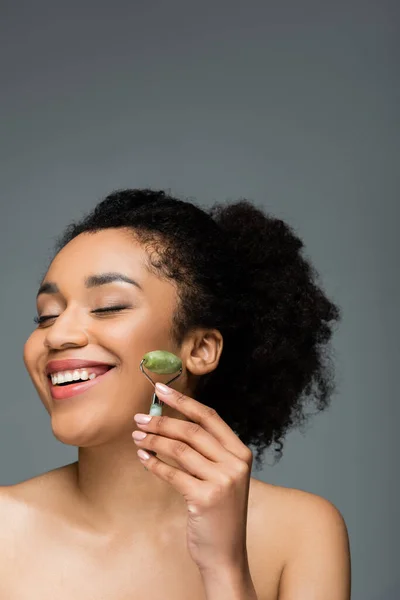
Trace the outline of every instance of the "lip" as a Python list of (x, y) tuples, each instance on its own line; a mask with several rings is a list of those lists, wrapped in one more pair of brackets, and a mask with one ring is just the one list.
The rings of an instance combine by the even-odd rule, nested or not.
[[(101, 382), (113, 371), (114, 371), (114, 367), (113, 367), (107, 371), (103, 374), (98, 376), (91, 380), (81, 381), (74, 383), (72, 383), (66, 387), (53, 385), (50, 379), (49, 382), (50, 393), (51, 393), (53, 399), (57, 401), (62, 401), (82, 394), (94, 386)], [(96, 365), (86, 365), (89, 366), (96, 366), (100, 364), (96, 362)], [(103, 365), (106, 363), (102, 363)]]
[(61, 360), (53, 360), (48, 362), (46, 366), (46, 372), (45, 370), (47, 376), (55, 372), (64, 371), (68, 371), (82, 368), (98, 366), (105, 366), (114, 367), (115, 365), (108, 363), (93, 360), (77, 359), (65, 359)]

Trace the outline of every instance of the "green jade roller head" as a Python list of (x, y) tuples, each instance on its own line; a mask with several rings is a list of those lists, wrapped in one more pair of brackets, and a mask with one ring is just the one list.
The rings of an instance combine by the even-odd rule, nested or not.
[[(171, 352), (159, 350), (155, 350), (145, 354), (140, 364), (140, 370), (155, 387), (155, 382), (144, 372), (143, 367), (156, 374), (170, 374), (179, 371), (178, 374), (166, 383), (167, 385), (178, 378), (182, 372), (182, 360)], [(158, 416), (162, 416), (162, 403), (159, 399), (154, 391), (149, 414)]]

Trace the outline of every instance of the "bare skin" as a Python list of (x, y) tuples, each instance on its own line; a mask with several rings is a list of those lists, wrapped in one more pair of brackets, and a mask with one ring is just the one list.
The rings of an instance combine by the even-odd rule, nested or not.
[[(77, 462), (2, 490), (0, 497), (0, 510), (6, 526), (2, 529), (2, 542), (0, 552), (0, 597), (10, 600), (69, 600), (73, 598), (77, 600), (127, 600), (144, 597), (148, 600), (158, 600), (162, 589), (162, 597), (168, 600), (205, 600), (204, 587), (198, 569), (186, 551), (186, 513), (165, 514), (160, 522), (143, 524), (138, 518), (127, 531), (98, 531), (77, 508), (76, 495)], [(282, 507), (283, 488), (271, 486), (252, 478), (250, 487), (247, 529), (247, 544), (250, 569), (258, 600), (277, 600), (279, 581), (283, 566), (288, 538), (284, 532), (287, 524)], [(261, 511), (268, 521), (269, 537), (260, 529)], [(270, 505), (269, 518), (266, 514), (265, 503), (268, 496)]]
[[(54, 282), (60, 291), (40, 294), (38, 298), (38, 314), (54, 316), (33, 332), (25, 345), (24, 361), (37, 392), (49, 414), (53, 435), (63, 443), (78, 447), (78, 461), (16, 485), (0, 489), (0, 597), (10, 600), (71, 600), (129, 600), (133, 598), (159, 599), (161, 594), (165, 600), (206, 600), (201, 576), (186, 547), (186, 506), (183, 498), (173, 487), (145, 470), (138, 458), (131, 434), (135, 427), (134, 414), (148, 412), (153, 388), (138, 368), (143, 354), (156, 349), (170, 350), (182, 358), (183, 372), (173, 387), (193, 398), (197, 379), (216, 368), (223, 348), (222, 335), (216, 330), (197, 329), (188, 335), (180, 348), (174, 347), (170, 334), (172, 318), (177, 302), (177, 291), (172, 282), (161, 279), (146, 269), (146, 252), (125, 230), (108, 229), (94, 234), (82, 234), (70, 242), (54, 259), (45, 278), (45, 282)], [(312, 541), (310, 521), (319, 511), (312, 494), (271, 485), (251, 478), (247, 522), (247, 549), (251, 575), (259, 600), (298, 600), (291, 591), (300, 587), (287, 568), (292, 564), (302, 574), (303, 566), (293, 559), (299, 546), (310, 564), (301, 532), (306, 530), (308, 540)], [(115, 366), (105, 379), (73, 399), (58, 401), (53, 399), (45, 369), (49, 360), (72, 358), (95, 360)], [(85, 277), (117, 271), (139, 282), (142, 290), (129, 283), (117, 282), (90, 288), (85, 287)], [(106, 314), (93, 313), (99, 308), (124, 304), (125, 309)], [(163, 414), (180, 419), (186, 418), (164, 404)], [(179, 468), (172, 458), (159, 455), (160, 460)], [(328, 556), (327, 564), (336, 564), (342, 573), (342, 564)], [(347, 600), (347, 595), (336, 595), (331, 600)], [(280, 582), (286, 591), (284, 597), (279, 589)], [(338, 556), (345, 556), (341, 547)], [(336, 571), (331, 577), (337, 581)]]

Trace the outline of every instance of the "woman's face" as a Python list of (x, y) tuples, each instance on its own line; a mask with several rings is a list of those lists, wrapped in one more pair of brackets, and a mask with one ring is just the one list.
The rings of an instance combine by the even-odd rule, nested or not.
[[(122, 229), (109, 229), (94, 233), (81, 234), (68, 243), (55, 257), (43, 281), (37, 300), (37, 317), (48, 317), (31, 334), (24, 347), (24, 362), (35, 387), (50, 416), (54, 435), (64, 443), (80, 446), (89, 446), (104, 443), (123, 432), (130, 438), (134, 426), (133, 415), (138, 412), (149, 412), (154, 387), (138, 369), (143, 355), (152, 350), (168, 350), (182, 357), (179, 349), (173, 346), (170, 334), (172, 319), (177, 303), (176, 287), (168, 281), (161, 280), (145, 268), (146, 253), (129, 231)], [(64, 380), (83, 374), (84, 382), (75, 381), (66, 386), (54, 385), (48, 375), (49, 371), (63, 375)], [(92, 365), (86, 367), (87, 374), (80, 367), (85, 367), (84, 361), (92, 361)], [(167, 379), (154, 376), (147, 372), (154, 381)], [(104, 312), (103, 308), (114, 308), (114, 312)], [(76, 359), (76, 363), (56, 362)], [(129, 279), (137, 284), (122, 280)], [(58, 384), (63, 380), (58, 376)]]

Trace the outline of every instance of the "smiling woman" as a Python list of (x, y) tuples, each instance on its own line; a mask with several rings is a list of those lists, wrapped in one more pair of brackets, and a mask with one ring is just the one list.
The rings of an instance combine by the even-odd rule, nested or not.
[[(350, 560), (347, 530), (341, 514), (329, 501), (306, 492), (270, 485), (251, 477), (254, 446), (258, 468), (265, 450), (271, 446), (280, 458), (286, 433), (306, 420), (305, 406), (314, 398), (317, 410), (327, 408), (334, 389), (333, 373), (326, 349), (341, 313), (318, 285), (316, 272), (301, 252), (304, 245), (287, 224), (244, 200), (226, 205), (216, 204), (208, 210), (158, 191), (136, 189), (113, 192), (80, 222), (71, 224), (60, 239), (37, 294), (37, 326), (25, 344), (24, 361), (34, 386), (49, 415), (54, 436), (62, 443), (78, 447), (78, 461), (21, 483), (1, 489), (0, 507), (6, 524), (0, 547), (0, 597), (31, 598), (33, 588), (39, 598), (112, 598), (116, 600), (139, 597), (187, 600), (189, 588), (191, 600), (299, 600), (306, 597), (347, 600), (350, 593)], [(139, 367), (144, 356), (155, 350), (171, 352), (181, 361), (182, 373), (170, 388), (156, 388), (164, 408), (162, 416), (148, 416), (153, 390)]]

